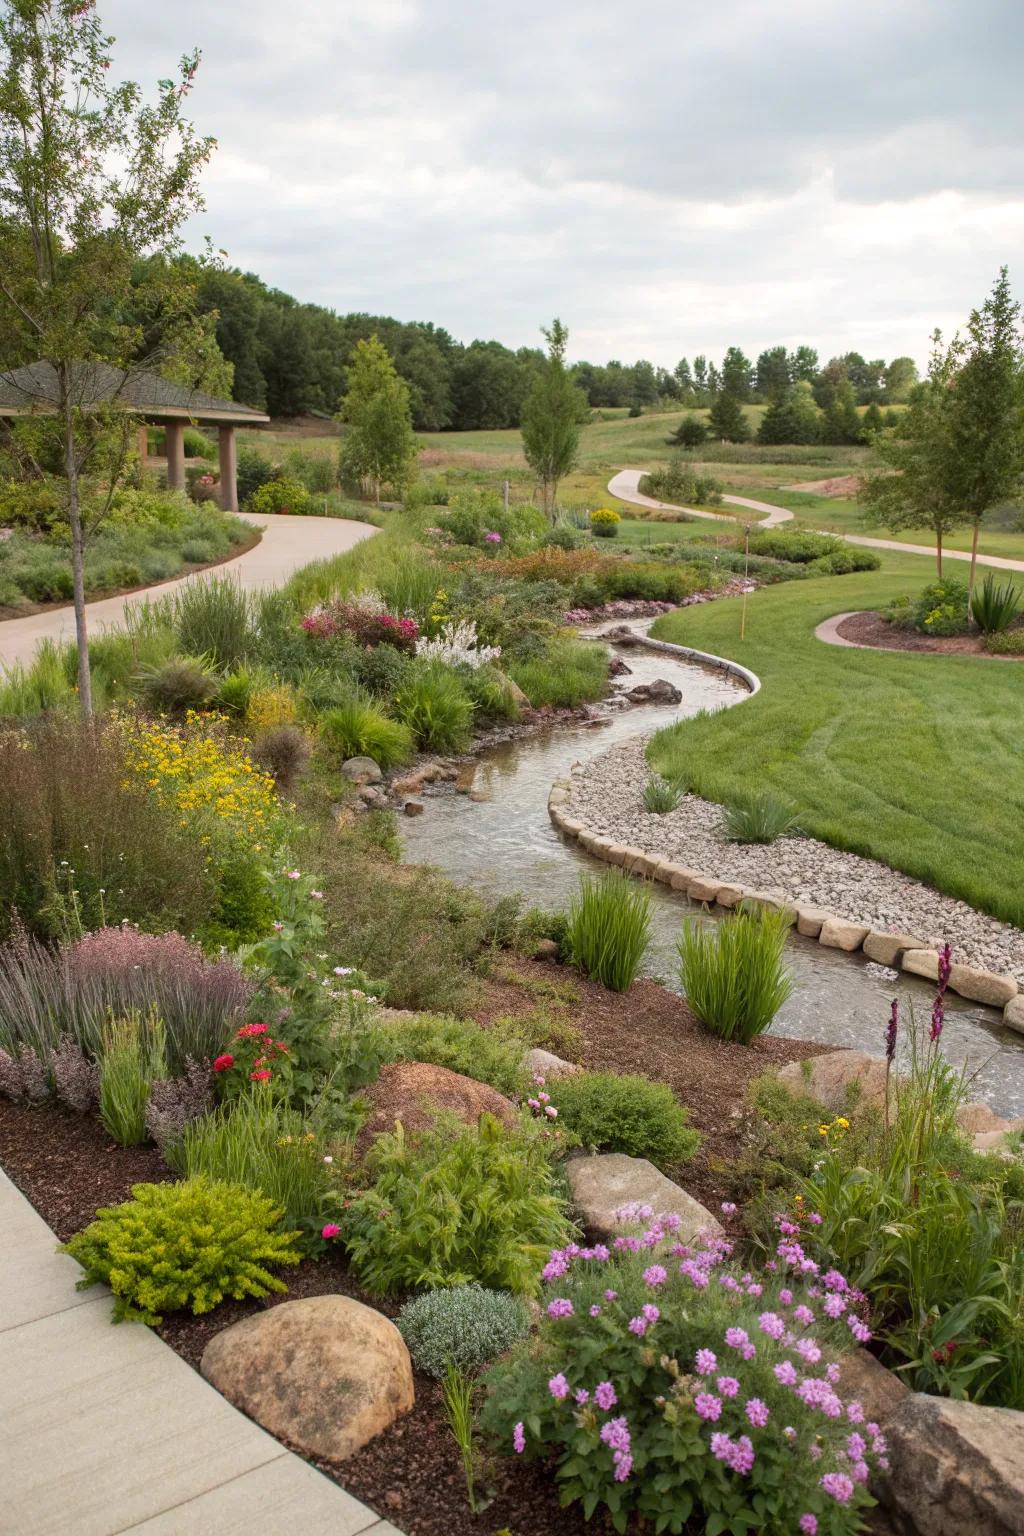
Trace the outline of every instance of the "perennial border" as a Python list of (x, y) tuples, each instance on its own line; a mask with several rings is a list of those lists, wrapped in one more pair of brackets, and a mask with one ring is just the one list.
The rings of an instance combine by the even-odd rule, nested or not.
[[(705, 905), (716, 904), (724, 908), (768, 908), (784, 912), (800, 934), (817, 940), (821, 945), (852, 954), (862, 951), (870, 960), (932, 981), (938, 978), (939, 953), (909, 932), (881, 932), (822, 908), (795, 903), (766, 892), (664, 859), (590, 831), (580, 820), (567, 814), (565, 808), (570, 802), (571, 779), (559, 779), (552, 784), (547, 801), (549, 817), (558, 831), (577, 842), (590, 855), (640, 878), (656, 880)], [(953, 963), (948, 987), (964, 998), (1002, 1011), (1004, 1024), (1024, 1035), (1024, 997), (1014, 976)], [(729, 659), (691, 648), (634, 634), (628, 644), (685, 659), (703, 662), (742, 679), (752, 696), (761, 689), (761, 681), (752, 671)]]

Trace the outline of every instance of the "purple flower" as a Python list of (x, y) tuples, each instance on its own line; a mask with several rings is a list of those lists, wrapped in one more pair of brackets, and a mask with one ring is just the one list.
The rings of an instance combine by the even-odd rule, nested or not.
[(642, 1306), (641, 1313), (648, 1325), (652, 1325), (658, 1321), (661, 1315), (659, 1308), (649, 1303)]
[(522, 1454), (525, 1449), (525, 1433), (522, 1421), (515, 1423), (513, 1434), (513, 1448), (516, 1454)]
[(726, 1462), (730, 1459), (732, 1448), (732, 1441), (728, 1434), (721, 1432), (715, 1432), (711, 1434), (710, 1447), (713, 1455), (721, 1461)]
[(745, 1413), (750, 1423), (755, 1427), (762, 1428), (767, 1424), (769, 1416), (769, 1410), (766, 1404), (760, 1398), (750, 1398), (745, 1405)]
[(605, 1300), (612, 1303), (617, 1297), (617, 1291), (610, 1289), (605, 1289), (604, 1294)]
[(718, 1391), (722, 1397), (730, 1399), (736, 1397), (739, 1391), (740, 1384), (736, 1378), (724, 1375), (718, 1377), (716, 1381), (716, 1386)]
[(787, 1306), (791, 1304), (793, 1300), (793, 1294), (791, 1290), (785, 1288), (779, 1291), (779, 1297), (780, 1303)]
[(947, 941), (939, 953), (938, 964), (938, 981), (940, 993), (945, 993), (948, 986), (951, 970), (951, 946)]
[(755, 1460), (754, 1450), (750, 1438), (743, 1434), (738, 1439), (733, 1448), (729, 1463), (733, 1471), (741, 1475), (747, 1475), (752, 1468)]
[(860, 1343), (867, 1343), (871, 1337), (871, 1330), (858, 1318), (852, 1314), (847, 1314), (847, 1321), (848, 1326), (855, 1339)]
[(591, 1317), (598, 1317), (601, 1313), (601, 1309), (599, 1305), (595, 1304), (589, 1310)]
[(628, 1324), (629, 1331), (638, 1337), (643, 1337), (646, 1333), (648, 1326), (647, 1320), (642, 1316), (636, 1316), (631, 1318)]
[(574, 1395), (574, 1399), (577, 1404), (581, 1406), (585, 1405), (589, 1400), (589, 1393), (586, 1389), (582, 1388), (576, 1391)]
[(929, 1033), (929, 1038), (932, 1043), (937, 1043), (941, 1035), (944, 1023), (944, 1010), (942, 992), (936, 995), (933, 1003)]
[(803, 1338), (797, 1341), (796, 1347), (797, 1351), (808, 1364), (815, 1364), (820, 1361), (822, 1353), (821, 1349), (813, 1339)]
[(867, 1448), (866, 1441), (858, 1432), (854, 1431), (847, 1437), (846, 1448), (846, 1454), (851, 1461), (859, 1461), (865, 1459)]
[(546, 1309), (548, 1316), (557, 1319), (574, 1315), (574, 1307), (572, 1301), (566, 1298), (555, 1298), (548, 1305)]
[(736, 1213), (737, 1207), (734, 1202), (721, 1202), (720, 1208), (721, 1212), (727, 1216)]
[(643, 1271), (643, 1277), (645, 1284), (651, 1287), (658, 1287), (665, 1283), (668, 1276), (667, 1271), (664, 1266), (657, 1264), (653, 1264)]
[(800, 1517), (798, 1528), (802, 1536), (817, 1536), (818, 1528), (818, 1522), (816, 1516), (812, 1513), (806, 1513)]
[(699, 1417), (706, 1420), (717, 1421), (720, 1416), (722, 1407), (721, 1400), (712, 1394), (705, 1392), (698, 1394), (694, 1401), (694, 1408)]
[(779, 1340), (786, 1331), (786, 1326), (783, 1320), (775, 1312), (766, 1312), (761, 1314), (758, 1320), (760, 1331), (775, 1340)]
[[(857, 1400), (851, 1400), (847, 1405), (846, 1410), (847, 1418), (852, 1423), (864, 1423), (864, 1410), (862, 1404)], [(870, 1433), (875, 1434), (877, 1430), (877, 1426), (872, 1426), (867, 1426)]]
[(798, 1378), (797, 1370), (790, 1360), (785, 1360), (780, 1362), (773, 1367), (773, 1372), (778, 1382), (782, 1385), (789, 1387), (795, 1386)]
[(832, 1293), (827, 1293), (822, 1308), (830, 1319), (837, 1319), (846, 1311), (846, 1301), (843, 1296)]
[(569, 1390), (569, 1385), (565, 1376), (563, 1373), (558, 1373), (549, 1380), (548, 1387), (549, 1392), (552, 1397), (559, 1401), (563, 1400), (568, 1396)]
[(628, 1453), (631, 1447), (631, 1439), (627, 1419), (623, 1416), (619, 1416), (603, 1424), (600, 1433), (600, 1440), (616, 1451)]
[(632, 1457), (624, 1452), (615, 1452), (613, 1458), (615, 1463), (614, 1480), (618, 1482), (624, 1482), (629, 1476), (632, 1469)]
[(734, 1349), (741, 1350), (749, 1344), (749, 1337), (747, 1333), (743, 1328), (731, 1327), (726, 1330), (725, 1337), (726, 1344)]
[(485, 542), (496, 545), (502, 543), (502, 537), (500, 533), (493, 531), (487, 531), (484, 536)]
[(801, 1305), (794, 1308), (793, 1314), (795, 1321), (804, 1327), (808, 1327), (814, 1324), (815, 1318), (813, 1311), (805, 1305)]
[(699, 1349), (695, 1357), (695, 1369), (697, 1374), (701, 1376), (709, 1375), (717, 1366), (717, 1356), (710, 1349)]
[(599, 1408), (606, 1412), (616, 1405), (617, 1399), (613, 1385), (608, 1381), (602, 1381), (595, 1387), (594, 1398)]
[(899, 1017), (899, 1008), (898, 1001), (895, 997), (891, 1002), (890, 1017), (885, 1036), (885, 1054), (887, 1062), (891, 1064), (895, 1056), (897, 1040)]
[(846, 1504), (852, 1496), (854, 1491), (854, 1484), (850, 1478), (842, 1473), (832, 1472), (824, 1475), (820, 1480), (821, 1488), (840, 1504)]

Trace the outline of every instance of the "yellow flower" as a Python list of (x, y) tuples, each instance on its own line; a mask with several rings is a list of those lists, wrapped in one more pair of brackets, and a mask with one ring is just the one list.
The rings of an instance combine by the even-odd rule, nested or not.
[(830, 1124), (821, 1124), (819, 1127), (819, 1134), (823, 1136), (827, 1136), (830, 1129)]
[(834, 1124), (843, 1129), (849, 1128), (850, 1121), (844, 1117), (838, 1117)]

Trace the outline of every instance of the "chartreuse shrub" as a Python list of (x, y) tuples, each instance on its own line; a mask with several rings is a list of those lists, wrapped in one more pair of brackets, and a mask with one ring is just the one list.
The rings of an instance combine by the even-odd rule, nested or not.
[(412, 1018), (401, 1018), (385, 1024), (381, 1029), (380, 1044), (382, 1061), (416, 1061), (441, 1066), (489, 1085), (508, 1097), (516, 1096), (525, 1084), (521, 1062), (525, 1047), (523, 1041), (514, 1037), (503, 1037), (468, 1020), (422, 1014)]
[(706, 1029), (724, 1039), (747, 1044), (767, 1028), (792, 991), (792, 980), (782, 959), (789, 926), (785, 913), (767, 911), (739, 911), (714, 924), (696, 918), (685, 920), (678, 946), (681, 984), (689, 1006)]
[(258, 1298), (287, 1289), (270, 1268), (298, 1263), (301, 1256), (293, 1233), (279, 1231), (281, 1212), (265, 1194), (199, 1177), (179, 1183), (133, 1185), (132, 1198), (119, 1206), (99, 1208), (94, 1221), (62, 1246), (85, 1270), (79, 1289), (103, 1282), (114, 1292), (113, 1321), (133, 1319), (157, 1326), (166, 1312), (188, 1308), (196, 1315), (209, 1311), (226, 1299)]
[(563, 1504), (580, 1503), (585, 1519), (603, 1508), (619, 1533), (641, 1525), (655, 1532), (780, 1533), (854, 1536), (873, 1503), (866, 1486), (874, 1465), (885, 1467), (885, 1441), (860, 1404), (840, 1397), (838, 1362), (856, 1339), (870, 1337), (857, 1300), (837, 1270), (805, 1286), (798, 1245), (783, 1240), (769, 1270), (752, 1277), (743, 1266), (728, 1263), (729, 1243), (696, 1241), (679, 1250), (675, 1240), (680, 1218), (632, 1207), (639, 1228), (638, 1251), (570, 1248), (552, 1254), (545, 1268), (544, 1312), (537, 1333), (487, 1373), (482, 1423), (502, 1451), (551, 1464)]
[(571, 1228), (554, 1185), (547, 1145), (531, 1124), (512, 1131), (485, 1113), (476, 1127), (440, 1122), (435, 1129), (411, 1137), (401, 1127), (377, 1140), (367, 1161), (373, 1185), (353, 1199), (342, 1217), (342, 1235), (359, 1282), (375, 1295), (471, 1283), (529, 1295), (537, 1289), (537, 1270), (549, 1248), (565, 1240)]
[(690, 1159), (699, 1145), (699, 1134), (689, 1126), (687, 1114), (666, 1083), (652, 1081), (642, 1076), (609, 1072), (585, 1072), (562, 1076), (548, 1087), (559, 1114), (558, 1124), (584, 1146), (597, 1151), (616, 1152), (647, 1159), (663, 1169)]
[(449, 1365), (473, 1372), (505, 1352), (529, 1331), (529, 1315), (522, 1300), (506, 1291), (488, 1290), (476, 1284), (466, 1284), (430, 1291), (405, 1305), (396, 1320), (416, 1368), (440, 1381)]
[(629, 988), (638, 973), (647, 948), (651, 926), (650, 897), (646, 889), (617, 870), (596, 879), (582, 876), (579, 889), (570, 906), (565, 944), (570, 960), (584, 974), (613, 991), (624, 992)]
[(620, 514), (614, 509), (605, 507), (594, 510), (590, 516), (590, 526), (594, 535), (600, 537), (616, 537), (618, 530), (618, 526), (621, 520)]

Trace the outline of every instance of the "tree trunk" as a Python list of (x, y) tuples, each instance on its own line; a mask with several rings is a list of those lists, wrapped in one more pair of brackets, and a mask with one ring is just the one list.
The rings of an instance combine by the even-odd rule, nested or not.
[(980, 516), (974, 519), (972, 538), (968, 599), (968, 612), (970, 613), (973, 597), (976, 575), (977, 552), (980, 527)]
[(943, 572), (942, 562), (943, 550), (943, 538), (941, 530), (937, 532), (937, 573), (938, 579), (941, 583)]
[(80, 714), (84, 720), (92, 716), (92, 702), (84, 586), (84, 539), (79, 498), (78, 466), (75, 455), (73, 411), (69, 400), (64, 397), (65, 462), (68, 493), (68, 508), (72, 548), (73, 595), (78, 663), (78, 682)]

